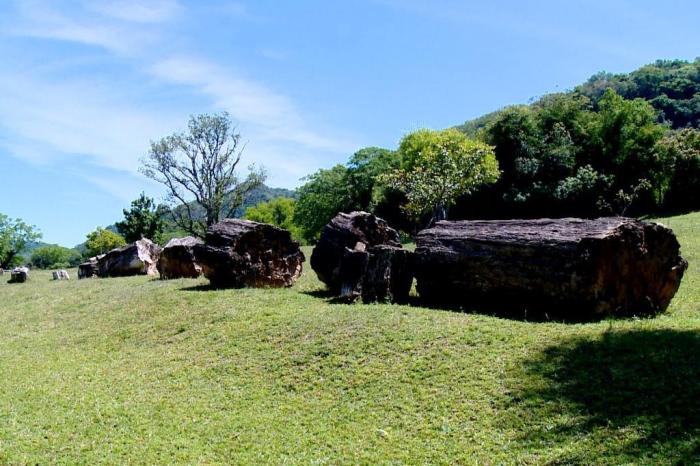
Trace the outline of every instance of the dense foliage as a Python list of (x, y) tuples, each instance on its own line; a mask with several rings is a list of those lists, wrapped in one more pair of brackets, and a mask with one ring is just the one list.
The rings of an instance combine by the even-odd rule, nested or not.
[(612, 89), (625, 99), (641, 98), (647, 100), (659, 113), (660, 121), (666, 122), (673, 128), (696, 127), (700, 124), (700, 57), (693, 62), (689, 62), (681, 60), (661, 60), (641, 68), (628, 74), (612, 74), (603, 72), (595, 75), (584, 84), (575, 89), (575, 93), (589, 97), (595, 104), (599, 101), (607, 89)]
[(248, 208), (244, 214), (243, 218), (257, 222), (271, 224), (287, 230), (291, 232), (293, 238), (298, 241), (302, 238), (300, 228), (293, 222), (296, 201), (290, 198), (280, 197)]
[(137, 200), (132, 201), (130, 209), (123, 209), (124, 220), (115, 224), (119, 232), (127, 242), (133, 242), (143, 238), (147, 238), (155, 242), (160, 242), (165, 224), (163, 217), (164, 206), (157, 206), (152, 198), (147, 197), (143, 191)]
[(41, 238), (41, 235), (35, 227), (26, 223), (20, 219), (12, 219), (5, 215), (0, 213), (0, 268), (9, 268), (21, 264), (24, 258), (20, 255), (28, 244)]
[(298, 200), (295, 207), (294, 222), (301, 230), (305, 240), (311, 242), (315, 241), (324, 225), (338, 213), (356, 210), (363, 210), (376, 212), (395, 223), (400, 223), (405, 219), (398, 206), (406, 200), (404, 196), (381, 181), (381, 176), (400, 167), (400, 158), (396, 152), (376, 147), (370, 147), (359, 150), (351, 157), (347, 165), (337, 165), (329, 169), (322, 169), (305, 178), (306, 183), (298, 189)]
[(454, 129), (435, 131), (424, 129), (410, 134), (403, 138), (399, 146), (400, 167), (380, 178), (391, 187), (405, 193), (407, 201), (404, 207), (409, 216), (417, 220), (429, 214), (431, 222), (447, 218), (447, 209), (452, 206), (458, 197), (470, 194), (478, 187), (495, 182), (499, 175), (498, 165), (492, 147), (480, 142), (468, 139), (464, 134)]
[(468, 122), (457, 128), (469, 135), (476, 136), (495, 146), (503, 176), (496, 186), (458, 203), (455, 215), (470, 217), (569, 215), (589, 216), (614, 213), (645, 214), (661, 210), (690, 210), (700, 208), (696, 192), (700, 191), (693, 147), (697, 130), (682, 128), (697, 127), (700, 119), (700, 59), (691, 63), (683, 61), (659, 61), (628, 74), (599, 73), (571, 92), (545, 96), (529, 106), (510, 107)]
[(113, 249), (126, 245), (125, 239), (120, 235), (108, 229), (104, 229), (99, 227), (96, 230), (88, 234), (85, 246), (87, 256), (96, 256), (107, 252)]
[(34, 249), (31, 254), (31, 263), (33, 267), (44, 269), (52, 269), (73, 267), (78, 265), (82, 261), (82, 256), (79, 251), (57, 245), (45, 245)]

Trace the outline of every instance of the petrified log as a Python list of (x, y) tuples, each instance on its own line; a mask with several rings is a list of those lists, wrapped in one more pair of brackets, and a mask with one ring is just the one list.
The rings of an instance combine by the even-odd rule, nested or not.
[(124, 247), (111, 250), (98, 260), (98, 276), (103, 277), (114, 277), (138, 275), (155, 275), (158, 273), (157, 264), (161, 249), (159, 246), (148, 239), (144, 238)]
[(53, 276), (53, 280), (67, 280), (71, 279), (67, 271), (62, 269), (62, 270), (53, 271), (52, 276)]
[(17, 267), (11, 271), (9, 283), (22, 283), (26, 282), (29, 276), (29, 269), (26, 267)]
[(204, 243), (194, 246), (195, 255), (204, 275), (209, 279), (212, 286), (221, 288), (230, 287), (238, 288), (245, 287), (291, 287), (301, 273), (304, 256), (297, 241), (292, 240), (290, 232), (272, 225), (238, 219), (225, 219), (208, 228)]
[(331, 293), (351, 302), (361, 297), (364, 302), (382, 301), (399, 302), (407, 302), (413, 276), (412, 265), (412, 253), (401, 248), (398, 233), (387, 224), (384, 220), (366, 212), (339, 213), (325, 226), (311, 257), (311, 265), (321, 281), (326, 284)]
[(92, 257), (91, 257), (84, 263), (79, 264), (78, 269), (78, 279), (89, 278), (97, 277), (99, 270), (98, 261), (104, 257), (104, 254)]
[(679, 243), (671, 230), (661, 225), (619, 217), (590, 220), (569, 218), (561, 219), (438, 222), (434, 227), (420, 232), (417, 237), (416, 262), (417, 289), (422, 300), (433, 304), (456, 305), (479, 310), (521, 314), (527, 311), (576, 320), (594, 319), (609, 315), (637, 315), (652, 314), (666, 309), (679, 286), (688, 263), (679, 255)]
[(202, 273), (202, 269), (195, 257), (195, 246), (203, 243), (200, 239), (190, 236), (182, 238), (172, 238), (166, 245), (161, 252), (158, 262), (158, 268), (161, 279), (190, 278), (198, 278)]

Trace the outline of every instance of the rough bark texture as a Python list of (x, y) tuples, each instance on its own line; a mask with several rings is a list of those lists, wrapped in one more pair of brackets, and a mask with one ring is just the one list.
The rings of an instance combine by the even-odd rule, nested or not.
[(672, 231), (661, 225), (619, 217), (588, 220), (568, 218), (562, 219), (439, 222), (432, 228), (420, 232), (417, 238), (416, 261), (417, 289), (422, 299), (429, 303), (455, 305), (492, 312), (519, 313), (532, 311), (574, 320), (599, 318), (609, 315), (636, 315), (651, 314), (665, 310), (678, 288), (688, 263), (679, 256), (679, 245)]
[(97, 277), (99, 270), (98, 261), (104, 257), (104, 255), (99, 255), (90, 258), (85, 262), (80, 264), (78, 267), (78, 279), (89, 278)]
[(29, 276), (29, 269), (25, 267), (19, 267), (12, 270), (11, 273), (9, 283), (22, 283), (26, 282)]
[(321, 281), (326, 284), (331, 293), (351, 302), (361, 297), (364, 302), (382, 301), (401, 302), (407, 301), (412, 281), (412, 253), (401, 248), (398, 233), (387, 224), (384, 220), (366, 212), (353, 212), (348, 214), (340, 213), (325, 226), (311, 257), (311, 265)]
[(272, 225), (237, 219), (225, 219), (208, 228), (204, 244), (195, 245), (195, 254), (204, 274), (214, 287), (291, 287), (301, 273), (304, 256), (297, 242), (292, 240), (290, 232)]
[(195, 246), (203, 244), (201, 240), (191, 236), (181, 238), (174, 238), (169, 241), (163, 249), (158, 260), (158, 268), (161, 279), (190, 278), (198, 278), (202, 273), (202, 268), (197, 261), (195, 255)]
[(157, 264), (161, 249), (159, 246), (148, 239), (144, 238), (128, 245), (111, 251), (98, 260), (98, 275), (101, 277), (114, 277), (138, 275), (158, 275)]

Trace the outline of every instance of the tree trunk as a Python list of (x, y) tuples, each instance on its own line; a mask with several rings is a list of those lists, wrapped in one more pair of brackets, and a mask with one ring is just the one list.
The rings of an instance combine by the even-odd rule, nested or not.
[(418, 292), (425, 302), (523, 316), (526, 312), (576, 320), (598, 318), (608, 315), (631, 315), (650, 314), (665, 310), (678, 287), (688, 263), (679, 256), (679, 245), (672, 231), (660, 225), (619, 217), (592, 220), (564, 219), (441, 222), (418, 234), (415, 264)]

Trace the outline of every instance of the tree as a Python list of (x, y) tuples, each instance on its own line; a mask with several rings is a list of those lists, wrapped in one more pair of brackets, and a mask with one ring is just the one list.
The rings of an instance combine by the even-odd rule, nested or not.
[(305, 178), (306, 183), (298, 189), (299, 198), (295, 206), (294, 217), (294, 223), (301, 228), (303, 238), (310, 243), (316, 241), (322, 229), (337, 213), (351, 209), (352, 202), (349, 187), (347, 181), (348, 169), (340, 164), (328, 169), (322, 169)]
[(41, 238), (41, 233), (37, 231), (36, 227), (27, 224), (20, 219), (12, 219), (3, 214), (0, 214), (0, 268), (8, 268), (16, 265), (21, 256), (20, 255), (29, 242), (35, 241)]
[[(644, 199), (645, 211), (661, 203), (668, 188), (672, 173), (673, 161), (662, 158), (663, 153), (657, 150), (657, 144), (663, 136), (666, 130), (663, 126), (657, 123), (657, 114), (652, 105), (642, 99), (626, 100), (609, 88), (600, 101), (598, 117), (591, 132), (593, 140), (590, 146), (593, 166), (600, 172), (614, 176), (614, 188), (618, 198), (625, 199), (629, 196), (633, 196), (633, 200)], [(623, 210), (617, 207), (618, 213)]]
[(35, 267), (43, 269), (52, 268), (63, 268), (77, 266), (81, 260), (81, 255), (77, 250), (67, 248), (57, 245), (46, 245), (33, 250), (31, 256), (31, 264)]
[(264, 170), (249, 166), (247, 178), (241, 179), (236, 171), (241, 160), (244, 148), (241, 143), (241, 137), (226, 112), (218, 114), (194, 116), (190, 118), (187, 131), (171, 135), (151, 144), (150, 152), (142, 162), (141, 172), (150, 178), (166, 186), (173, 218), (177, 225), (193, 235), (202, 237), (208, 227), (225, 217), (232, 216), (250, 191), (261, 185), (266, 177)]
[(271, 224), (290, 231), (294, 239), (298, 240), (302, 239), (301, 230), (294, 222), (294, 214), (296, 201), (290, 198), (281, 197), (265, 202), (259, 203), (258, 205), (248, 208), (244, 214), (244, 218), (250, 220), (263, 223)]
[(665, 154), (665, 158), (671, 158), (674, 162), (673, 174), (670, 183), (668, 194), (665, 200), (665, 207), (674, 210), (700, 210), (700, 130), (688, 128), (681, 130), (669, 132), (659, 143), (658, 149), (660, 153)]
[(116, 227), (125, 240), (130, 243), (144, 238), (148, 238), (157, 243), (161, 241), (161, 237), (164, 229), (163, 208), (155, 204), (154, 200), (148, 197), (142, 192), (138, 199), (131, 202), (131, 209), (123, 209), (124, 220), (116, 223)]
[(428, 213), (431, 217), (430, 223), (447, 218), (447, 210), (459, 196), (469, 194), (482, 185), (493, 183), (497, 180), (499, 175), (498, 165), (492, 146), (470, 139), (456, 129), (437, 131), (423, 129), (405, 136), (400, 143), (401, 167), (385, 177), (386, 181), (392, 186), (405, 192), (408, 201), (404, 208), (416, 218)]
[(107, 252), (113, 249), (127, 245), (125, 239), (119, 234), (109, 230), (99, 227), (95, 230), (87, 235), (86, 250), (88, 256), (96, 256)]

